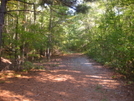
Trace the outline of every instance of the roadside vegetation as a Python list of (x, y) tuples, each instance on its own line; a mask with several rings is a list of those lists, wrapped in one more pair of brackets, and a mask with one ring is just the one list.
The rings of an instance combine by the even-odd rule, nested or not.
[[(8, 67), (1, 63), (0, 70), (7, 69), (22, 70), (28, 69), (29, 71), (32, 67), (32, 61), (42, 59), (51, 60), (51, 57), (55, 55), (60, 55), (65, 53), (69, 51), (83, 52), (97, 61), (103, 64), (112, 68), (128, 77), (133, 79), (134, 75), (134, 1), (132, 0), (86, 0), (80, 5), (75, 5), (79, 2), (76, 3), (75, 0), (70, 1), (62, 0), (55, 0), (51, 1), (45, 0), (32, 0), (6, 0), (6, 10), (7, 8), (6, 14), (4, 18), (4, 22), (2, 31), (0, 27), (1, 62), (5, 58), (11, 60), (7, 62)], [(3, 0), (1, 0), (0, 5), (1, 3), (0, 9), (1, 7), (0, 23), (2, 22), (2, 18), (5, 13), (2, 9)]]

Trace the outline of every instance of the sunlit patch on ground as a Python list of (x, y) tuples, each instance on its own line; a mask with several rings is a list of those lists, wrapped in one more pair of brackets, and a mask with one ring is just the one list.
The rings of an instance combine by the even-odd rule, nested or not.
[[(4, 91), (0, 92), (1, 93), (0, 96), (0, 101), (31, 101), (31, 99), (25, 97), (25, 95), (20, 95), (6, 90), (2, 90)], [(30, 95), (32, 94), (30, 93), (29, 93)]]
[[(9, 73), (5, 75), (1, 74), (0, 73), (1, 77), (0, 80), (1, 80), (5, 81), (0, 83), (0, 101), (133, 101), (133, 98), (132, 93), (128, 93), (128, 91), (124, 89), (120, 88), (123, 87), (121, 82), (112, 78), (113, 75), (112, 72), (107, 69), (103, 68), (102, 66), (89, 61), (86, 57), (81, 55), (82, 54), (75, 54), (73, 55), (64, 55), (63, 58), (53, 60), (53, 61), (38, 63), (34, 64), (37, 66), (41, 66), (46, 69), (38, 70), (33, 70), (28, 73), (17, 74), (15, 73)], [(9, 82), (4, 82), (6, 81), (11, 81)], [(4, 79), (1, 78), (4, 76)]]
[(48, 77), (48, 79), (53, 81), (60, 82), (68, 80), (73, 80), (74, 78), (69, 75), (59, 75), (55, 76), (52, 76)]

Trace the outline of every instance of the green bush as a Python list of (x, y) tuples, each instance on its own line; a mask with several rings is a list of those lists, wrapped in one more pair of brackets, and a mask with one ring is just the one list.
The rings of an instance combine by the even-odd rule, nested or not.
[(22, 66), (23, 66), (23, 71), (28, 71), (32, 69), (33, 67), (34, 69), (34, 66), (32, 62), (26, 61), (25, 61)]

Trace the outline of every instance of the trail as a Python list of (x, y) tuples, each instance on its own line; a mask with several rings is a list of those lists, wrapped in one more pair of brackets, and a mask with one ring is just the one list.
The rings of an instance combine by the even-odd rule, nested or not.
[(133, 91), (134, 89), (127, 86), (125, 82), (118, 78), (113, 78), (116, 74), (111, 70), (107, 68), (106, 68), (83, 55), (81, 54), (69, 54), (71, 55), (60, 56), (62, 57), (57, 57), (50, 62), (36, 63), (35, 64), (35, 65), (46, 69), (48, 70), (34, 70), (28, 73), (22, 73), (20, 76), (16, 77), (6, 78), (6, 82), (2, 83), (0, 83), (0, 101), (134, 101)]

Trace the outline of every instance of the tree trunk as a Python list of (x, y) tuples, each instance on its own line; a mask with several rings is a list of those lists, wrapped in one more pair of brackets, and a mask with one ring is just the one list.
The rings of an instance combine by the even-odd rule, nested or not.
[(48, 28), (49, 32), (47, 46), (47, 60), (50, 61), (52, 49), (52, 17), (53, 19), (52, 10), (50, 6), (50, 15)]
[(4, 23), (4, 19), (6, 11), (6, 8), (7, 0), (1, 0), (0, 11), (0, 62), (1, 64), (1, 59), (2, 45), (2, 34)]

